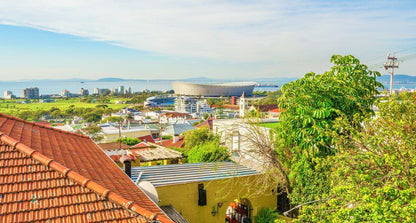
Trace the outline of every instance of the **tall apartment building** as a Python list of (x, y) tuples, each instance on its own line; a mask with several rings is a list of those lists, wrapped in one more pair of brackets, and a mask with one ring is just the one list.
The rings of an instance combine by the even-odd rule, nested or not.
[(70, 91), (68, 90), (62, 90), (61, 92), (61, 96), (64, 97), (70, 97), (71, 95)]
[(11, 99), (15, 96), (12, 94), (12, 91), (4, 91), (4, 98), (7, 99)]
[(209, 105), (208, 105), (206, 100), (199, 100), (195, 98), (188, 97), (182, 96), (180, 96), (175, 99), (175, 111), (179, 112), (198, 113), (209, 113), (211, 110)]
[(89, 94), (89, 93), (88, 89), (81, 88), (79, 92), (80, 96), (88, 96)]
[(94, 90), (94, 94), (101, 96), (105, 91), (109, 90), (110, 89), (105, 89), (95, 88)]
[(37, 87), (33, 87), (35, 88), (28, 88), (22, 89), (22, 94), (23, 98), (32, 99), (40, 98), (39, 97), (39, 88)]
[(120, 94), (124, 94), (125, 93), (124, 88), (125, 90), (124, 86), (119, 86), (118, 89), (118, 93)]

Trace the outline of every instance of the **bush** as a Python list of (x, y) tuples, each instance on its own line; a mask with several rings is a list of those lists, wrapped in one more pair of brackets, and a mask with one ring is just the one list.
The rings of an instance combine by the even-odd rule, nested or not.
[(276, 220), (278, 216), (278, 214), (271, 209), (269, 208), (263, 208), (259, 210), (259, 211), (255, 217), (255, 222), (258, 223), (274, 223)]
[(219, 145), (219, 143), (214, 141), (215, 142), (208, 142), (205, 144), (198, 145), (192, 148), (188, 153), (188, 162), (191, 163), (208, 162), (212, 162), (225, 161), (230, 160), (229, 154), (226, 147)]
[(141, 140), (136, 138), (133, 138), (125, 137), (123, 138), (114, 140), (113, 142), (119, 142), (121, 140), (122, 143), (128, 145), (132, 146), (137, 144), (141, 142)]

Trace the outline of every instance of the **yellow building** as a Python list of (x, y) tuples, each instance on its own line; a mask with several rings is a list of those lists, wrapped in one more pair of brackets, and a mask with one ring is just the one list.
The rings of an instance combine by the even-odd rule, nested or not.
[[(261, 191), (261, 195), (255, 195), (259, 192), (257, 180), (262, 176), (256, 171), (231, 162), (215, 163), (178, 164), (172, 165), (145, 167), (133, 167), (133, 171), (132, 179), (136, 182), (140, 174), (140, 181), (147, 181), (152, 183), (155, 187), (157, 191), (159, 200), (158, 205), (163, 208), (171, 206), (191, 223), (222, 223), (227, 222), (225, 218), (232, 219), (238, 219), (231, 222), (243, 222), (244, 218), (249, 218), (244, 222), (254, 222), (254, 217), (261, 208), (268, 207), (275, 209), (277, 202), (276, 198), (277, 196), (272, 188)], [(171, 216), (172, 220), (175, 220), (174, 216)]]

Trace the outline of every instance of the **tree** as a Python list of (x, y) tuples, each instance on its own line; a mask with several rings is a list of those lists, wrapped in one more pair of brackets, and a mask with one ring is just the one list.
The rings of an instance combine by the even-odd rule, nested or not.
[(335, 55), (330, 59), (334, 65), (330, 70), (322, 74), (309, 73), (303, 78), (287, 84), (282, 87), (282, 94), (278, 101), (282, 112), (280, 116), (281, 123), (277, 126), (275, 145), (275, 167), (282, 176), (282, 184), (293, 205), (320, 199), (326, 196), (330, 189), (328, 178), (331, 168), (331, 164), (326, 158), (335, 154), (334, 141), (341, 133), (342, 127), (335, 125), (335, 121), (340, 118), (344, 118), (350, 124), (358, 127), (362, 119), (373, 114), (371, 109), (375, 99), (374, 95), (378, 93), (377, 87), (383, 87), (375, 78), (381, 74), (370, 70), (357, 59), (351, 55), (345, 56)]
[(94, 140), (95, 141), (99, 141), (103, 139), (103, 136), (98, 133), (100, 133), (102, 132), (102, 128), (98, 126), (94, 125), (93, 125), (86, 127), (81, 130), (86, 133), (86, 134), (90, 136), (90, 138)]
[(213, 142), (209, 142), (192, 147), (187, 153), (188, 157), (188, 162), (192, 163), (207, 162), (217, 162), (230, 160), (229, 157), (229, 153), (227, 148), (218, 144), (220, 143), (216, 141), (211, 141)]
[(211, 131), (207, 128), (197, 128), (199, 129), (195, 129), (188, 131), (187, 130), (184, 134), (184, 139), (185, 149), (188, 150), (196, 146), (211, 142), (219, 143), (219, 136), (216, 135)]
[(345, 120), (340, 120), (338, 125), (343, 127), (346, 134), (341, 136), (336, 143), (337, 155), (333, 157), (334, 169), (331, 180), (332, 184), (329, 201), (319, 205), (311, 205), (304, 208), (300, 216), (300, 220), (308, 222), (322, 221), (333, 222), (416, 222), (416, 216), (416, 133), (416, 96), (411, 96), (403, 93), (401, 101), (393, 98), (386, 102), (377, 104), (380, 109), (378, 116), (365, 119), (362, 123), (362, 128), (350, 124)]
[(124, 144), (132, 146), (137, 144), (141, 142), (141, 140), (137, 138), (123, 137), (121, 139), (117, 139), (112, 142), (120, 142), (120, 141)]

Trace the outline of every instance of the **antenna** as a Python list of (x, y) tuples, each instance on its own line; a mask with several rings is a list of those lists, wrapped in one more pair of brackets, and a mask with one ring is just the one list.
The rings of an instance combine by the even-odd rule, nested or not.
[(391, 73), (390, 84), (390, 95), (394, 94), (393, 93), (393, 83), (394, 69), (399, 67), (399, 62), (398, 62), (396, 57), (392, 56), (389, 55), (391, 54), (387, 54), (387, 60), (384, 64), (384, 67), (386, 70), (391, 69), (390, 75)]

